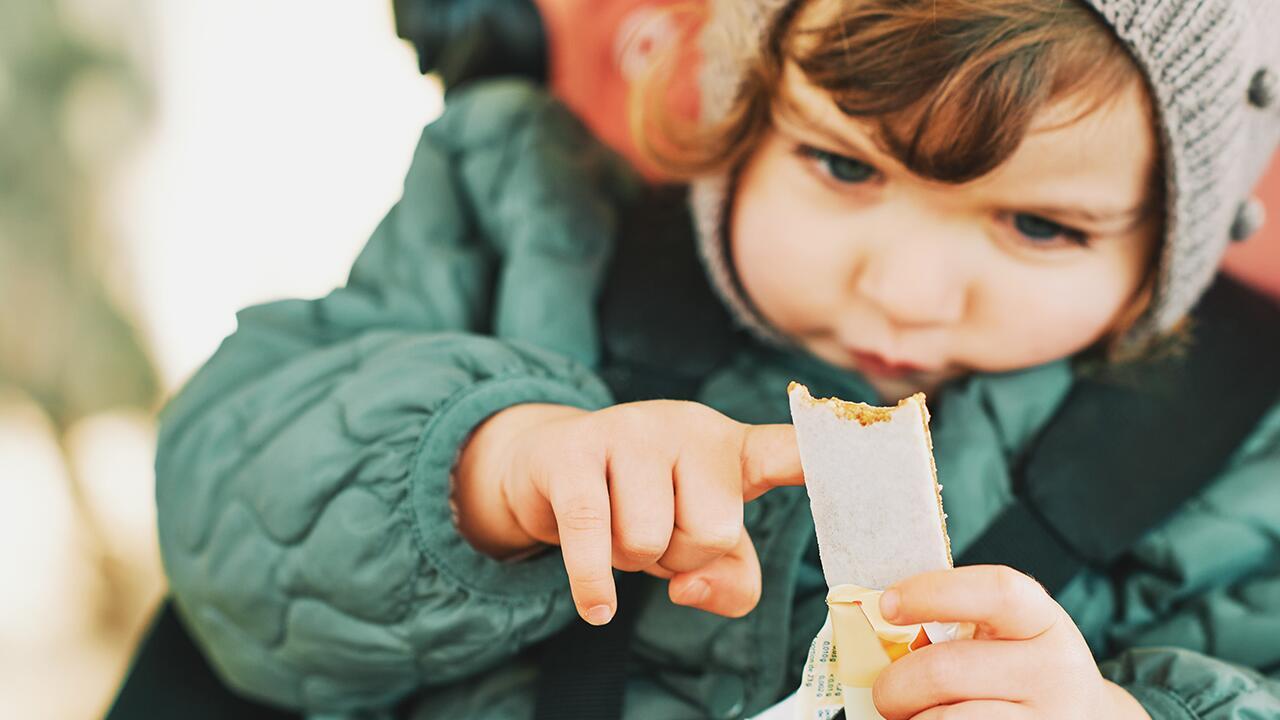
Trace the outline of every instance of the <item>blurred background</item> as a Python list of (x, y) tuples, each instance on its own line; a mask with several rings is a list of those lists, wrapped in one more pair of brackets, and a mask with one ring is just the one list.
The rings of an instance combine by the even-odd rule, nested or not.
[(0, 589), (0, 718), (92, 718), (101, 716), (127, 664), (130, 650), (164, 588), (155, 537), (152, 491), (155, 411), (233, 329), (236, 309), (276, 297), (321, 295), (342, 282), (359, 248), (397, 196), (420, 130), (441, 110), (440, 86), (419, 73), (413, 49), (395, 36), (390, 2), (271, 0), (5, 0), (0, 3)]
[[(440, 83), (420, 74), (412, 48), (396, 37), (390, 0), (315, 3), (301, 0), (5, 0), (0, 3), (0, 589), (0, 718), (88, 718), (101, 716), (126, 667), (134, 644), (165, 588), (155, 541), (152, 466), (156, 411), (233, 329), (235, 310), (280, 297), (322, 295), (343, 281), (351, 261), (398, 193), (419, 133), (442, 109)], [(1280, 235), (1274, 222), (1262, 236), (1236, 250), (1229, 262), (1237, 272), (1280, 293)], [(599, 86), (600, 77), (566, 76), (565, 69), (627, 73), (632, 46), (607, 41), (601, 53), (620, 68), (585, 62), (560, 41), (553, 70), (561, 85)], [(583, 0), (541, 0), (554, 32), (565, 33)], [(1274, 218), (1280, 218), (1280, 165), (1263, 187)], [(639, 48), (649, 37), (621, 20)], [(644, 3), (610, 0), (618, 12)]]

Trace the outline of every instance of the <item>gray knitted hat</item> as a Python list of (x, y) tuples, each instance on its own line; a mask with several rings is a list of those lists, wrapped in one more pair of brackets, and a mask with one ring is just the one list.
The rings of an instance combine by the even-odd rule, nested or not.
[[(1251, 196), (1280, 140), (1280, 0), (1082, 0), (1095, 9), (1130, 51), (1147, 76), (1157, 106), (1165, 158), (1168, 203), (1166, 211), (1167, 229), (1153, 304), (1134, 331), (1133, 340), (1141, 341), (1176, 327), (1210, 285), (1229, 242), (1245, 240), (1260, 228), (1265, 217), (1262, 203)], [(741, 85), (745, 71), (782, 10), (799, 0), (711, 0), (712, 12), (702, 38), (705, 61), (701, 79), (703, 118), (713, 122), (724, 117)], [(704, 259), (715, 285), (738, 319), (759, 336), (777, 343), (786, 341), (757, 315), (738, 289), (722, 239), (729, 185), (727, 176), (702, 178), (693, 184), (691, 200)]]

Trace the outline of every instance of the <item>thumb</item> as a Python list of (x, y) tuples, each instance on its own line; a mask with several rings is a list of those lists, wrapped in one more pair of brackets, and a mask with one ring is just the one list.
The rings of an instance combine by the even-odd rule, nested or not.
[(668, 583), (668, 594), (673, 603), (696, 608), (727, 617), (740, 617), (751, 611), (759, 601), (761, 590), (761, 568), (752, 540), (744, 528), (734, 549), (697, 570), (674, 575)]
[(804, 480), (794, 426), (786, 424), (769, 425), (746, 425), (741, 454), (743, 500), (750, 501), (776, 487), (802, 485)]

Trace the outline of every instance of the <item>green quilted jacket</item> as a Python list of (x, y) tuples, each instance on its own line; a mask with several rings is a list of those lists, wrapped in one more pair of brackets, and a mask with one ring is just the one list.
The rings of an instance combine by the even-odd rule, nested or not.
[[(243, 310), (236, 331), (163, 412), (158, 452), (157, 492), (162, 553), (177, 607), (217, 671), (233, 689), (316, 718), (390, 718), (395, 705), (401, 717), (529, 719), (538, 665), (531, 648), (575, 618), (560, 557), (553, 551), (515, 562), (498, 562), (474, 551), (456, 532), (449, 505), (450, 470), (467, 435), (487, 416), (519, 402), (554, 402), (597, 410), (615, 401), (602, 378), (596, 302), (622, 216), (639, 185), (556, 102), (532, 87), (510, 81), (479, 84), (452, 95), (444, 116), (424, 131), (400, 200), (374, 233), (343, 287), (321, 299), (273, 302)], [(1082, 575), (1058, 594), (1112, 679), (1126, 687), (1159, 719), (1280, 719), (1280, 413), (1277, 406), (1203, 492), (1141, 541), (1122, 575)], [(746, 521), (760, 555), (765, 585), (757, 610), (737, 620), (672, 605), (656, 580), (643, 595), (624, 713), (626, 718), (746, 718), (796, 689), (808, 644), (825, 617), (825, 592), (803, 488), (774, 491), (747, 506)], [(1068, 362), (1005, 375), (972, 377), (940, 391), (933, 436), (957, 556), (1011, 500), (1010, 461), (1051, 417), (1073, 382)], [(744, 423), (788, 422), (786, 384), (793, 378), (851, 399), (876, 400), (860, 378), (798, 355), (747, 343), (698, 382), (697, 399)]]

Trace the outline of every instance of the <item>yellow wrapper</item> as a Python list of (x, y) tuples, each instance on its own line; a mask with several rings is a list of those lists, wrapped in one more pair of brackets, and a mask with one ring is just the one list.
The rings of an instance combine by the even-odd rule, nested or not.
[(827, 599), (829, 610), (828, 619), (814, 640), (806, 663), (792, 718), (796, 720), (831, 720), (843, 707), (847, 720), (883, 720), (872, 703), (871, 688), (879, 674), (895, 660), (930, 644), (971, 636), (973, 629), (954, 624), (894, 625), (884, 620), (878, 608), (881, 592), (850, 585), (839, 585), (830, 590)]

